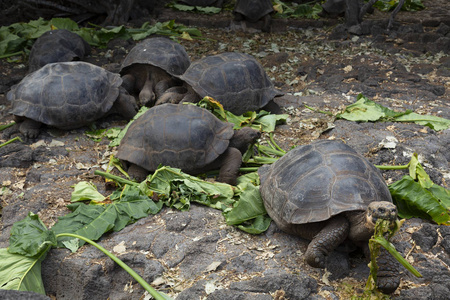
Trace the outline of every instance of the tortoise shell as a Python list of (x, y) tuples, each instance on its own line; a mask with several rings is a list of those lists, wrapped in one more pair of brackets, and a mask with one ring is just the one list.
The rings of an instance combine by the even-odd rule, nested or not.
[(265, 166), (258, 170), (261, 181), (260, 190), (267, 212), (277, 224), (302, 224), (323, 221), (343, 212), (365, 210), (370, 202), (377, 201), (386, 201), (393, 202), (387, 186), (379, 170), (366, 159), (350, 147), (338, 141), (326, 140), (321, 140), (308, 145), (300, 146), (290, 151), (271, 166)]
[(178, 2), (184, 3), (191, 6), (216, 6), (221, 7), (223, 3), (223, 0), (181, 0)]
[(273, 6), (271, 0), (238, 0), (235, 7), (234, 12), (241, 14), (247, 18), (251, 22), (256, 22), (264, 16), (273, 12)]
[(120, 73), (122, 75), (128, 73), (133, 66), (137, 64), (152, 65), (162, 69), (172, 76), (183, 74), (190, 64), (190, 59), (184, 47), (178, 43), (167, 38), (159, 37), (145, 39), (134, 47), (133, 47), (123, 61)]
[(275, 90), (273, 85), (261, 64), (253, 57), (247, 54), (232, 52), (227, 52), (216, 55), (208, 56), (192, 63), (183, 75), (178, 77), (189, 84), (200, 97), (210, 96), (217, 100), (223, 105), (224, 109), (230, 111), (235, 114), (240, 114), (250, 111), (258, 110), (268, 104), (268, 102), (281, 93)]
[(58, 62), (65, 62), (78, 60), (90, 53), (90, 46), (85, 40), (75, 33), (62, 29), (48, 31), (41, 35), (34, 43), (29, 56), (29, 71), (31, 72), (36, 70), (49, 63)]
[(131, 124), (118, 148), (117, 158), (130, 162), (150, 171), (156, 170), (160, 164), (177, 168), (189, 173), (194, 172), (201, 169), (213, 161), (228, 148), (229, 141), (234, 134), (233, 124), (221, 121), (207, 110), (193, 105), (185, 104), (163, 104), (151, 108)]
[(105, 115), (111, 108), (119, 94), (119, 88), (122, 82), (119, 74), (112, 73), (102, 68), (86, 62), (61, 62), (48, 64), (23, 78), (21, 82), (11, 88), (7, 95), (7, 99), (12, 101), (12, 113), (17, 116), (22, 116), (52, 126), (63, 129), (73, 129), (87, 125)]

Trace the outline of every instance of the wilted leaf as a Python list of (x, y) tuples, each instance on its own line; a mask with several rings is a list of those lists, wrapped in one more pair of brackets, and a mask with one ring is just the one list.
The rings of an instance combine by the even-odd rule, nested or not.
[(50, 246), (56, 246), (56, 237), (53, 231), (47, 229), (37, 215), (30, 212), (27, 217), (13, 224), (10, 235), (8, 252), (19, 254), (29, 257), (33, 257), (40, 255), (48, 250)]
[(106, 199), (104, 196), (98, 192), (96, 186), (88, 182), (84, 181), (83, 181), (76, 184), (72, 193), (71, 198), (71, 202), (75, 202), (89, 200), (97, 202), (100, 202)]

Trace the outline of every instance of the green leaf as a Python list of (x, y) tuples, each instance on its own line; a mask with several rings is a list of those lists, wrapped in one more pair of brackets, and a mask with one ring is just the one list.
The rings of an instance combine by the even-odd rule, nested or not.
[[(72, 233), (80, 235), (93, 240), (97, 240), (106, 232), (110, 231), (114, 226), (117, 216), (116, 210), (100, 205), (88, 205), (78, 202), (66, 206), (73, 212), (59, 218), (55, 225), (51, 229), (56, 235), (63, 233)], [(63, 241), (71, 240), (72, 238), (63, 237), (58, 239), (58, 247), (63, 247)], [(85, 243), (80, 240), (80, 247)]]
[(120, 201), (115, 201), (111, 204), (107, 205), (113, 207), (117, 212), (117, 218), (114, 225), (113, 231), (120, 231), (126, 226), (130, 224), (135, 222), (140, 219), (146, 217), (150, 214), (154, 214), (158, 213), (161, 209), (163, 204), (161, 201), (156, 203), (152, 200), (146, 195), (142, 194), (141, 190), (136, 186), (126, 186), (121, 194)]
[(178, 4), (172, 4), (171, 7), (181, 11), (193, 11), (195, 10), (195, 6), (186, 5)]
[(216, 117), (223, 121), (233, 123), (234, 125), (233, 129), (240, 129), (244, 127), (249, 126), (257, 130), (267, 132), (274, 132), (276, 124), (284, 123), (289, 116), (288, 114), (273, 115), (266, 111), (262, 110), (257, 113), (253, 111), (250, 111), (238, 116), (228, 111), (224, 110), (222, 105), (216, 100), (212, 98), (207, 96), (194, 105), (210, 110)]
[(401, 114), (380, 105), (360, 94), (357, 98), (357, 101), (353, 104), (347, 106), (343, 113), (336, 115), (337, 118), (345, 119), (351, 121), (360, 121), (364, 122), (373, 121), (377, 121), (383, 118), (388, 117), (394, 117)]
[(265, 111), (260, 111), (258, 114), (257, 118), (255, 119), (254, 124), (258, 124), (261, 125), (261, 131), (266, 132), (271, 132), (275, 131), (276, 124), (285, 123), (287, 119), (290, 116), (287, 114), (282, 114), (278, 115), (274, 114), (269, 114), (260, 116), (260, 114)]
[(419, 183), (423, 188), (427, 189), (433, 186), (434, 184), (428, 175), (419, 162), (417, 153), (414, 153), (411, 158), (409, 165), (409, 173), (410, 177), (419, 182)]
[(9, 240), (10, 244), (8, 252), (23, 255), (29, 257), (34, 257), (47, 251), (50, 246), (56, 246), (56, 237), (53, 231), (47, 229), (37, 215), (30, 212), (27, 217), (13, 224), (11, 231)]
[(1, 289), (9, 290), (30, 291), (45, 295), (44, 285), (43, 284), (41, 274), (41, 262), (46, 257), (47, 251), (42, 252), (40, 255), (33, 257), (29, 257), (18, 254), (8, 252), (6, 248), (0, 248), (0, 285)]
[(232, 225), (236, 225), (263, 215), (267, 213), (264, 206), (261, 196), (259, 192), (259, 187), (255, 186), (252, 184), (246, 184), (245, 188), (242, 189), (239, 199), (234, 207), (229, 211), (225, 215), (226, 220), (227, 224)]
[(448, 119), (443, 118), (431, 115), (422, 115), (412, 112), (395, 118), (395, 121), (400, 122), (413, 122), (420, 125), (427, 126), (436, 131), (439, 131), (444, 130), (450, 128), (450, 120)]
[(252, 234), (259, 234), (265, 232), (268, 228), (269, 227), (272, 220), (268, 215), (261, 215), (259, 216), (258, 216), (250, 222), (248, 221), (241, 224), (237, 225), (238, 228), (243, 231)]
[[(448, 190), (447, 192), (434, 186), (431, 191), (424, 188), (409, 175), (405, 175), (402, 179), (390, 185), (389, 188), (394, 202), (398, 208), (400, 217), (407, 218), (417, 217), (432, 220), (438, 224), (450, 225), (450, 216), (448, 212), (449, 207), (446, 203), (450, 203), (450, 199), (448, 197)], [(438, 194), (436, 195), (432, 194), (438, 189)], [(443, 200), (439, 199), (443, 196)]]
[(83, 181), (76, 184), (72, 193), (71, 198), (71, 202), (75, 202), (89, 200), (97, 202), (101, 202), (105, 200), (107, 198), (98, 192), (96, 187), (94, 184), (84, 181)]
[(365, 122), (384, 121), (411, 122), (429, 127), (437, 131), (450, 128), (450, 120), (430, 115), (420, 115), (409, 110), (402, 112), (396, 112), (381, 105), (374, 102), (361, 94), (359, 94), (355, 103), (348, 106), (346, 108), (342, 113), (336, 115), (336, 118), (341, 119), (345, 119), (351, 121)]
[(174, 206), (179, 209), (184, 208), (188, 208), (190, 200), (218, 209), (224, 209), (224, 206), (232, 205), (234, 193), (232, 186), (224, 183), (217, 182), (213, 183), (202, 180), (197, 177), (186, 174), (177, 169), (168, 167), (159, 167), (148, 180), (148, 188), (153, 191), (159, 194), (162, 199), (167, 199), (166, 205), (170, 206)]
[(69, 18), (54, 18), (50, 20), (51, 25), (52, 25), (58, 29), (65, 29), (70, 31), (74, 31), (79, 30), (79, 27), (77, 23)]
[(202, 13), (209, 14), (215, 14), (220, 13), (221, 9), (220, 7), (205, 7), (197, 6), (195, 7), (197, 11)]

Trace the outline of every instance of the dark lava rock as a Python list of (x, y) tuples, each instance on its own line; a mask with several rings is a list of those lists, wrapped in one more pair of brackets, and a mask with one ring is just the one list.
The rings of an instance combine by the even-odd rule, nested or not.
[(0, 299), (5, 300), (48, 300), (52, 299), (48, 297), (47, 296), (32, 292), (25, 291), (7, 290), (0, 289)]
[(259, 293), (272, 293), (281, 289), (285, 291), (286, 298), (297, 299), (307, 299), (310, 295), (312, 293), (317, 291), (317, 282), (310, 277), (300, 274), (280, 274), (281, 270), (269, 270), (265, 276), (261, 277), (255, 277), (249, 280), (231, 283), (230, 288), (231, 290), (248, 291)]

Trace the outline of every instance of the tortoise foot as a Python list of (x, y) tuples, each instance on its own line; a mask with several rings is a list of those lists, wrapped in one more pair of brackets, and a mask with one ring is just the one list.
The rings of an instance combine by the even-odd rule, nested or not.
[(390, 294), (394, 292), (398, 287), (400, 283), (399, 268), (399, 264), (394, 257), (389, 254), (388, 251), (383, 248), (380, 250), (380, 254), (377, 259), (378, 268), (377, 277), (377, 288), (382, 292), (386, 294)]

